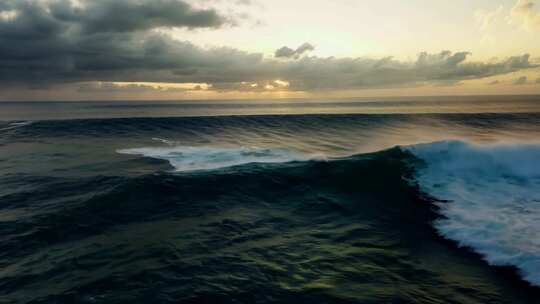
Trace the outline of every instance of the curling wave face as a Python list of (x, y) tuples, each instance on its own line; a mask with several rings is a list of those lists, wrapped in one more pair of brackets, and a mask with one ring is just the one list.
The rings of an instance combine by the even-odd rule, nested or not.
[(470, 247), (484, 256), (490, 264), (500, 266), (517, 266), (524, 279), (540, 287), (540, 209), (540, 145), (494, 145), (480, 146), (457, 141), (448, 141), (407, 147), (409, 151), (426, 162), (416, 170), (416, 178), (422, 190), (437, 199), (447, 201), (438, 203), (443, 217), (435, 222), (435, 226), (444, 237), (457, 241), (463, 246)]

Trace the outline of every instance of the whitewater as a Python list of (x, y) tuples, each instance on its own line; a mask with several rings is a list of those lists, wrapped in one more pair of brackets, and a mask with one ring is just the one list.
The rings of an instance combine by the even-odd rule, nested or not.
[[(431, 143), (399, 147), (404, 151), (410, 152), (423, 162), (415, 163), (415, 178), (412, 183), (417, 184), (424, 193), (435, 199), (435, 203), (439, 208), (441, 217), (434, 222), (435, 227), (443, 237), (456, 241), (460, 246), (468, 247), (482, 255), (493, 266), (515, 266), (524, 279), (535, 285), (540, 286), (540, 208), (540, 145), (484, 145), (472, 144), (461, 141), (442, 141)], [(118, 153), (136, 155), (165, 160), (171, 164), (176, 172), (187, 172), (203, 170), (213, 170), (258, 163), (282, 163), (315, 160), (328, 160), (320, 155), (308, 155), (280, 148), (234, 148), (175, 146), (174, 141), (162, 140), (168, 147), (150, 147), (119, 150)]]
[(442, 236), (456, 241), (462, 246), (469, 247), (484, 256), (491, 265), (517, 267), (524, 279), (540, 287), (540, 219), (540, 145), (475, 145), (457, 141), (448, 141), (414, 146), (405, 148), (426, 162), (416, 170), (416, 178), (422, 190), (442, 202), (437, 202), (442, 218), (435, 221), (435, 226)]

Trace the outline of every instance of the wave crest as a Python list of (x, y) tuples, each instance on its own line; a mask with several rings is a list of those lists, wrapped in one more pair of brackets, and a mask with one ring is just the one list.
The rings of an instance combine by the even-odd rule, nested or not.
[(498, 145), (480, 146), (457, 141), (447, 141), (413, 146), (405, 148), (426, 163), (418, 167), (416, 173), (416, 180), (423, 191), (438, 199), (448, 201), (448, 203), (439, 203), (441, 213), (444, 217), (435, 222), (436, 228), (443, 236), (456, 241), (461, 245), (469, 247), (484, 256), (490, 264), (500, 266), (515, 266), (525, 279), (535, 285), (540, 286), (540, 209), (540, 145)]
[(10, 122), (5, 125), (0, 126), (0, 131), (4, 131), (11, 130), (19, 128), (30, 125), (34, 122), (30, 121), (13, 121), (15, 122)]
[(283, 163), (297, 161), (306, 161), (316, 157), (282, 149), (256, 148), (243, 147), (237, 148), (202, 147), (184, 146), (173, 146), (171, 147), (152, 147), (118, 150), (117, 152), (122, 154), (137, 155), (158, 159), (166, 160), (174, 167), (176, 172), (183, 172), (213, 170), (253, 163)]

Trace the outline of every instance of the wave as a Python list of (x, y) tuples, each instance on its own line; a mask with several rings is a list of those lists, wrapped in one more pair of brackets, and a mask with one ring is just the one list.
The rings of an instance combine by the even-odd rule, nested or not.
[[(444, 244), (427, 226), (433, 221), (433, 210), (404, 177), (415, 177), (423, 190), (440, 199), (453, 201), (439, 204), (442, 216), (434, 223), (441, 234), (473, 248), (490, 259), (507, 254), (504, 259), (492, 264), (519, 266), (524, 278), (537, 285), (534, 277), (538, 248), (533, 197), (537, 164), (538, 146), (475, 146), (460, 142), (445, 142), (391, 149), (324, 161), (312, 161), (313, 155), (283, 149), (203, 147), (188, 146), (183, 140), (171, 141), (160, 135), (153, 147), (117, 151), (142, 157), (129, 157), (127, 168), (123, 161), (107, 163), (118, 173), (108, 176), (87, 176), (47, 177), (16, 175), (0, 177), (0, 183), (9, 186), (9, 192), (0, 191), (3, 204), (0, 228), (5, 243), (0, 258), (5, 265), (16, 265), (7, 270), (0, 288), (11, 302), (44, 303), (90, 298), (102, 299), (141, 298), (149, 291), (143, 288), (151, 279), (159, 289), (149, 289), (182, 302), (230, 302), (246, 300), (245, 295), (264, 293), (263, 302), (287, 302), (289, 298), (301, 302), (331, 302), (417, 302), (430, 303), (439, 298), (456, 303), (466, 300), (471, 303), (519, 303), (533, 293), (523, 285), (498, 279), (498, 272), (489, 270), (487, 264)], [(218, 170), (182, 174), (161, 171), (162, 164), (140, 173), (121, 175), (122, 169), (149, 165), (146, 156), (171, 162), (175, 171)], [(529, 213), (512, 213), (515, 203), (506, 201), (500, 191), (504, 186), (522, 190), (525, 201), (520, 202)], [(192, 298), (178, 298), (178, 294), (191, 296), (194, 290), (204, 290), (208, 286), (219, 286)], [(460, 197), (452, 196), (460, 186), (467, 186)], [(60, 289), (51, 289), (50, 281), (58, 282)], [(248, 164), (279, 162), (274, 166)], [(238, 165), (243, 167), (226, 170), (222, 168)], [(460, 221), (460, 217), (470, 216), (469, 221)], [(115, 273), (103, 278), (102, 273)]]
[(540, 145), (472, 145), (458, 140), (411, 146), (404, 148), (425, 162), (422, 166), (417, 166), (415, 175), (416, 181), (422, 191), (441, 201), (437, 203), (442, 217), (435, 221), (435, 227), (443, 237), (457, 241), (461, 246), (469, 247), (482, 255), (489, 264), (497, 266), (512, 266), (517, 268), (524, 279), (540, 287)]
[[(308, 155), (283, 149), (258, 148), (252, 147), (229, 148), (207, 147), (181, 146), (173, 146), (169, 147), (152, 147), (128, 149), (118, 150), (117, 152), (122, 154), (137, 155), (168, 161), (175, 169), (175, 171), (180, 172), (203, 171), (220, 169), (253, 163), (284, 163), (296, 161), (304, 161), (321, 157), (316, 155)], [(170, 140), (156, 139), (169, 145), (174, 144)]]
[[(517, 268), (524, 279), (533, 284), (540, 286), (540, 197), (540, 145), (476, 145), (458, 141), (445, 141), (433, 143), (413, 145), (374, 153), (372, 161), (389, 157), (391, 151), (397, 151), (401, 162), (413, 164), (413, 181), (419, 186), (421, 191), (436, 199), (435, 203), (439, 208), (440, 217), (434, 221), (434, 226), (443, 237), (456, 241), (461, 246), (469, 247), (483, 256), (488, 263), (495, 266), (513, 266)], [(164, 147), (150, 147), (119, 150), (118, 153), (154, 158), (168, 161), (177, 172), (207, 171), (255, 163), (282, 163), (321, 160), (321, 156), (304, 154), (283, 149), (253, 148), (244, 147), (232, 148), (177, 146), (178, 142), (155, 138), (155, 140), (168, 145)], [(342, 160), (354, 163), (356, 159), (364, 161), (370, 155), (362, 154), (332, 161), (327, 165), (334, 166)], [(415, 158), (407, 158), (411, 153)]]
[(32, 121), (14, 121), (16, 122), (12, 122), (8, 123), (0, 128), (0, 131), (6, 131), (19, 128), (22, 127), (27, 126), (33, 123)]

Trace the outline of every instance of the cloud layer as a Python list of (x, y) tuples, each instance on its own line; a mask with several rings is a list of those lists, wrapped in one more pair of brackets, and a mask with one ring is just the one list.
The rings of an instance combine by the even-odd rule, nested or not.
[(540, 12), (535, 5), (535, 3), (530, 0), (518, 0), (514, 7), (513, 7), (511, 11), (511, 15), (522, 23), (527, 28), (531, 30), (540, 31)]
[(310, 51), (316, 50), (315, 49), (315, 48), (312, 44), (308, 43), (305, 43), (295, 49), (292, 49), (286, 46), (283, 47), (275, 51), (275, 57), (278, 58), (292, 58), (297, 59), (304, 54)]
[[(391, 57), (379, 58), (324, 58), (306, 55), (315, 48), (307, 42), (296, 49), (285, 47), (275, 52), (276, 59), (231, 48), (201, 48), (189, 42), (177, 40), (156, 30), (162, 28), (191, 28), (212, 29), (235, 24), (235, 20), (213, 9), (199, 9), (182, 0), (44, 0), (40, 1), (24, 0), (5, 0), (0, 3), (0, 86), (44, 86), (69, 83), (88, 82), (142, 82), (205, 83), (215, 90), (226, 91), (290, 90), (299, 91), (343, 90), (408, 86), (416, 86), (428, 83), (441, 84), (456, 83), (464, 80), (484, 78), (536, 67), (526, 54), (489, 62), (468, 61), (469, 53), (444, 51), (436, 54), (420, 53), (415, 61), (400, 61)], [(84, 90), (116, 90), (125, 89), (145, 90), (156, 89), (145, 86), (126, 87), (88, 86)]]

